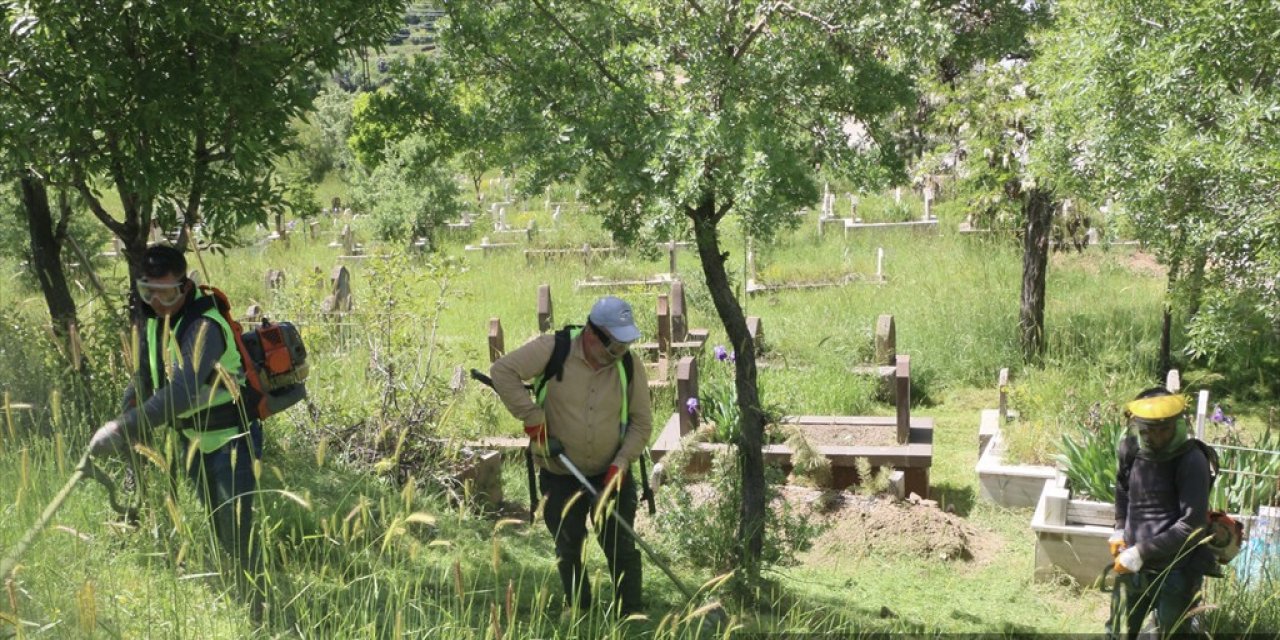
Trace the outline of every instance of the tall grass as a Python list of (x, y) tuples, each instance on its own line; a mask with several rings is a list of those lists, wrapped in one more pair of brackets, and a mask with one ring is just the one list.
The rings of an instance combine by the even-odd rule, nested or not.
[[(455, 393), (447, 385), (455, 368), (487, 367), (487, 321), (500, 317), (509, 350), (536, 334), (536, 287), (551, 284), (556, 324), (580, 323), (600, 292), (575, 286), (593, 276), (634, 280), (667, 270), (666, 256), (631, 252), (587, 265), (577, 260), (527, 264), (522, 254), (465, 252), (462, 246), (488, 233), (482, 230), (443, 239), (439, 256), (418, 256), (372, 242), (363, 220), (321, 219), (322, 235), (313, 241), (300, 228), (286, 244), (253, 241), (224, 255), (205, 255), (204, 280), (226, 289), (238, 311), (259, 303), (271, 318), (299, 322), (311, 352), (310, 401), (268, 422), (268, 449), (261, 477), (261, 532), (271, 591), (265, 635), (316, 637), (617, 637), (633, 635), (599, 609), (579, 621), (562, 622), (550, 538), (541, 527), (510, 523), (451, 501), (438, 478), (449, 470), (446, 458), (423, 458), (395, 473), (380, 473), (373, 462), (403, 453), (396, 442), (460, 441), (484, 435), (519, 433), (519, 426), (489, 392), (471, 383)], [(1050, 269), (1047, 366), (1021, 369), (1015, 333), (1021, 254), (1010, 243), (953, 235), (953, 213), (940, 206), (940, 234), (871, 230), (862, 235), (816, 234), (816, 213), (756, 249), (763, 275), (775, 281), (874, 272), (876, 248), (884, 247), (887, 283), (741, 297), (748, 314), (762, 316), (769, 348), (761, 374), (767, 402), (795, 414), (889, 415), (894, 409), (875, 400), (875, 382), (849, 372), (868, 357), (873, 322), (883, 312), (895, 315), (899, 352), (912, 355), (913, 396), (923, 413), (940, 415), (935, 454), (950, 496), (972, 495), (972, 480), (957, 480), (971, 446), (969, 412), (944, 406), (959, 393), (993, 393), (998, 368), (1015, 367), (1017, 407), (1032, 442), (1056, 442), (1055, 419), (1068, 397), (1091, 398), (1126, 390), (1151, 375), (1162, 281), (1130, 270), (1121, 252), (1055, 259)], [(170, 503), (163, 474), (148, 468), (143, 525), (133, 530), (107, 523), (100, 488), (81, 486), (19, 572), (14, 609), (0, 597), (0, 611), (16, 616), (25, 635), (90, 635), (214, 637), (253, 635), (244, 607), (224, 582), (225, 568), (199, 504), (183, 482)], [(836, 587), (810, 588), (812, 566), (782, 570), (773, 611), (732, 611), (751, 631), (833, 633), (854, 630), (1086, 630), (1095, 622), (1069, 613), (1083, 607), (1074, 595), (1029, 589), (1008, 577), (1028, 556), (1024, 518), (974, 508), (1008, 550), (988, 570), (865, 558), (856, 570), (828, 570)], [(64, 364), (39, 337), (44, 310), (38, 295), (0, 278), (6, 308), (0, 337), (0, 388), (37, 405), (24, 432), (0, 438), (0, 547), (8, 548), (66, 477), (65, 459), (85, 445), (90, 430), (113, 413), (125, 375), (111, 347), (119, 341), (106, 313), (85, 328), (95, 348), (94, 410), (52, 427), (49, 390), (64, 387)], [(606, 243), (596, 218), (567, 208), (554, 224), (538, 196), (508, 206), (507, 220), (515, 227), (534, 219), (542, 247)], [(372, 257), (349, 262), (356, 311), (340, 319), (319, 313), (329, 274), (339, 263), (328, 242), (350, 222)], [(651, 620), (629, 623), (641, 635), (660, 638), (707, 637), (695, 620), (682, 621), (683, 599), (655, 570), (645, 582)], [(692, 251), (680, 250), (677, 272), (687, 283), (691, 326), (711, 329), (711, 344), (726, 343)], [(909, 599), (946, 600), (948, 591), (997, 591), (1018, 606), (1001, 608), (965, 599), (983, 618), (976, 623), (945, 609), (904, 605)], [(644, 334), (656, 335), (655, 292), (632, 289), (612, 292), (633, 302)], [(742, 287), (745, 242), (730, 223), (722, 239), (737, 286)], [(655, 394), (655, 427), (675, 410), (670, 389)], [(507, 465), (506, 495), (524, 497), (523, 474)], [(286, 270), (285, 286), (268, 292), (262, 278), (269, 267)], [(123, 267), (104, 272), (108, 287), (127, 288)], [(865, 219), (892, 198), (864, 199)], [(862, 584), (880, 574), (896, 580), (873, 589)], [(881, 604), (904, 615), (882, 618)]]

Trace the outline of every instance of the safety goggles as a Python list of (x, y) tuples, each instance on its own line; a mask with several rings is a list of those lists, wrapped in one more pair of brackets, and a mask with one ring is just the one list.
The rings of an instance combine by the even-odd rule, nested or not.
[(184, 279), (174, 283), (153, 283), (144, 278), (139, 278), (136, 282), (136, 286), (140, 299), (147, 304), (158, 304), (166, 306), (174, 305), (185, 295), (184, 288), (187, 280)]
[(630, 343), (618, 341), (601, 328), (590, 322), (587, 324), (609, 354), (615, 358), (621, 358), (627, 353)]

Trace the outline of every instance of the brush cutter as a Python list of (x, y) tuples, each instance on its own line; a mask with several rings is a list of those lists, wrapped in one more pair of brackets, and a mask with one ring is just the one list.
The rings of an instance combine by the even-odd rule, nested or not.
[(6, 580), (16, 567), (21, 557), (34, 543), (36, 539), (53, 518), (79, 482), (86, 477), (92, 478), (99, 483), (107, 490), (109, 504), (114, 511), (131, 522), (138, 522), (138, 512), (136, 508), (122, 506), (117, 499), (116, 486), (107, 474), (95, 466), (90, 455), (86, 452), (79, 462), (65, 485), (45, 508), (35, 523), (0, 562), (0, 581)]
[[(657, 552), (638, 536), (631, 525), (613, 509), (606, 509), (616, 522), (643, 550), (650, 560), (660, 568), (689, 602), (696, 600), (697, 594), (682, 582), (666, 562), (661, 559)], [(570, 460), (563, 452), (553, 452), (558, 460), (594, 498), (599, 499), (600, 493), (594, 486)], [(723, 608), (717, 603), (711, 603), (700, 609), (704, 624), (715, 627), (721, 627), (728, 622), (728, 617)]]

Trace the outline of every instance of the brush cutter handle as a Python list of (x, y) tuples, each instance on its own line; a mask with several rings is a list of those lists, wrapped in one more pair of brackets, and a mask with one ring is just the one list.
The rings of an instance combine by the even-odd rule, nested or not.
[[(644, 551), (651, 561), (659, 567), (685, 597), (688, 600), (694, 600), (695, 594), (675, 574), (665, 562), (661, 560), (656, 551), (637, 535), (631, 525), (624, 520), (615, 509), (606, 509), (616, 522)], [(559, 454), (558, 459), (593, 497), (598, 498), (600, 493), (569, 459), (565, 454)]]

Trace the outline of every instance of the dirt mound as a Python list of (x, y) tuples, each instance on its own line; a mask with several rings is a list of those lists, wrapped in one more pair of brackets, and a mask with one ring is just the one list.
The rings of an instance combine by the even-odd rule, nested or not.
[[(947, 561), (975, 560), (981, 563), (989, 559), (1001, 545), (961, 517), (938, 508), (885, 497), (862, 497), (847, 491), (831, 492), (793, 485), (780, 486), (773, 505), (776, 509), (784, 501), (794, 508), (809, 514), (813, 521), (827, 528), (813, 543), (812, 548), (803, 555), (806, 563), (866, 556), (905, 556)], [(687, 485), (693, 504), (703, 504), (714, 497), (714, 490), (704, 482)], [(640, 516), (637, 529), (647, 526), (646, 518)]]
[(983, 554), (981, 533), (964, 519), (935, 507), (897, 501), (882, 497), (864, 497), (845, 492), (823, 498), (820, 491), (789, 486), (783, 492), (784, 498), (793, 504), (808, 504), (829, 528), (816, 541), (809, 554), (816, 558), (848, 556), (889, 555), (910, 556), (939, 560), (968, 560)]

